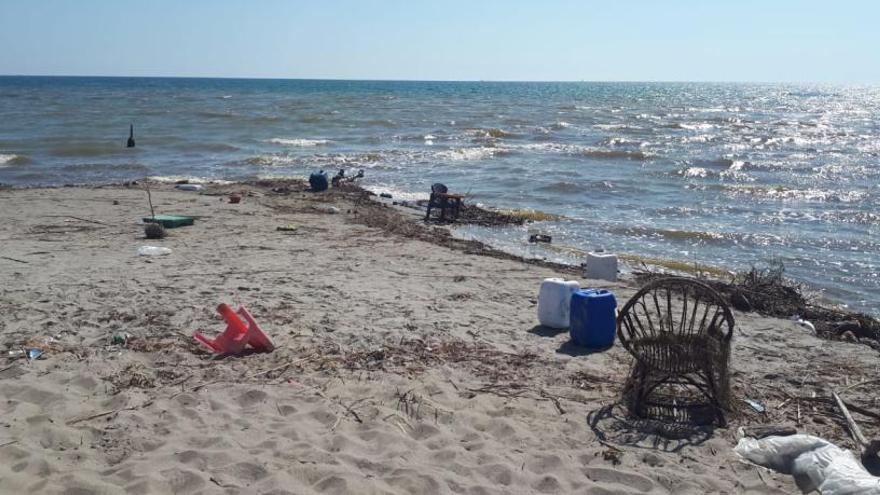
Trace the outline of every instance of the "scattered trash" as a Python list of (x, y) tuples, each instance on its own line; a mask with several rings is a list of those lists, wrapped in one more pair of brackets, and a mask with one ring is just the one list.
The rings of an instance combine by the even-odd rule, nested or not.
[(263, 331), (244, 306), (240, 306), (237, 313), (224, 302), (217, 307), (217, 311), (227, 323), (226, 329), (216, 339), (212, 340), (197, 332), (194, 335), (195, 340), (212, 352), (220, 354), (240, 354), (246, 345), (250, 345), (254, 349), (261, 352), (270, 352), (274, 350), (274, 344), (268, 335)]
[(741, 457), (753, 463), (794, 477), (795, 482), (803, 493), (810, 493), (816, 491), (825, 495), (880, 494), (880, 479), (871, 475), (851, 451), (845, 450), (823, 439), (808, 435), (799, 434), (788, 436), (772, 436), (762, 439), (742, 438), (734, 450)]
[(312, 173), (309, 178), (309, 182), (312, 192), (319, 192), (327, 190), (329, 186), (328, 183), (328, 179), (326, 173), (322, 170), (317, 173)]
[(189, 226), (194, 224), (194, 220), (192, 217), (175, 215), (154, 215), (156, 216), (146, 217), (141, 220), (145, 223), (159, 223), (165, 228), (175, 228), (185, 226)]
[(551, 328), (561, 329), (568, 328), (570, 324), (570, 307), (572, 295), (580, 289), (578, 281), (568, 281), (558, 278), (548, 278), (543, 281), (539, 290), (538, 303), (538, 318), (541, 325)]
[(194, 184), (184, 183), (182, 184), (177, 184), (175, 187), (176, 189), (184, 191), (200, 191), (205, 187), (200, 184)]
[(279, 226), (275, 229), (278, 231), (287, 232), (295, 232), (298, 230), (298, 226), (293, 224), (289, 224), (287, 225), (283, 226)]
[(795, 427), (791, 425), (757, 425), (755, 426), (739, 428), (739, 435), (758, 439), (764, 438), (770, 436), (788, 436), (797, 434), (797, 431)]
[(146, 239), (161, 239), (167, 236), (167, 233), (165, 229), (161, 224), (157, 223), (146, 223), (144, 230)]
[(128, 341), (130, 339), (131, 335), (127, 333), (116, 333), (111, 338), (111, 345), (125, 345)]
[(530, 234), (528, 241), (530, 243), (552, 243), (552, 236), (547, 234)]
[(618, 269), (618, 259), (615, 254), (607, 253), (600, 251), (588, 252), (584, 276), (588, 279), (612, 281), (617, 281)]
[(616, 321), (616, 314), (617, 304), (614, 295), (609, 291), (602, 289), (586, 289), (575, 292), (571, 297), (570, 310), (570, 338), (576, 345), (592, 348), (610, 348), (614, 343), (617, 328)]
[(364, 170), (360, 169), (356, 175), (352, 176), (346, 176), (344, 169), (340, 169), (337, 174), (331, 180), (332, 186), (337, 187), (346, 182), (350, 182), (360, 178), (364, 178)]
[(816, 329), (814, 325), (810, 322), (806, 320), (800, 320), (796, 323), (801, 326), (809, 330), (813, 333), (815, 334), (816, 333)]
[(232, 204), (237, 204), (241, 202), (242, 196), (236, 193), (231, 193), (228, 198), (228, 202)]
[(742, 400), (747, 403), (752, 409), (759, 413), (763, 413), (767, 411), (765, 405), (760, 402), (750, 399), (746, 398)]
[(341, 211), (338, 207), (332, 206), (325, 206), (327, 207), (320, 206), (316, 206), (312, 208), (314, 209), (314, 210), (322, 213), (331, 214), (337, 214), (341, 212)]
[(29, 348), (25, 349), (19, 349), (11, 350), (7, 352), (7, 357), (12, 358), (19, 358), (24, 357), (30, 360), (35, 360), (40, 358), (44, 353), (44, 349), (34, 348)]
[(140, 256), (159, 256), (171, 254), (172, 252), (171, 248), (152, 246), (141, 246), (138, 250), (137, 254)]
[(392, 197), (392, 195), (391, 194), (386, 192), (387, 193), (382, 193), (381, 192), (380, 197), (385, 198), (391, 199)]

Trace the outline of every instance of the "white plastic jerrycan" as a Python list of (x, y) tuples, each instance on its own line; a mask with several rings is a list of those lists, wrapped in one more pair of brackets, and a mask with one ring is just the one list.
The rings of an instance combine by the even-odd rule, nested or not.
[(570, 327), (570, 304), (572, 295), (580, 289), (578, 281), (568, 281), (558, 278), (548, 278), (543, 281), (540, 288), (538, 299), (538, 319), (541, 325), (552, 328), (561, 329)]

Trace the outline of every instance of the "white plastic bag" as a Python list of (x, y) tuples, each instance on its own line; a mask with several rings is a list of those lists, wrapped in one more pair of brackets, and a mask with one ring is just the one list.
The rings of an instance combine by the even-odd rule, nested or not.
[(173, 251), (169, 248), (164, 247), (148, 246), (141, 246), (138, 250), (137, 254), (140, 256), (159, 256), (171, 254)]
[(789, 436), (772, 436), (761, 439), (742, 438), (734, 449), (741, 457), (758, 465), (786, 474), (792, 474), (796, 483), (804, 494), (817, 490), (823, 495), (880, 495), (880, 478), (872, 476), (863, 466), (853, 453), (818, 437), (800, 434)]

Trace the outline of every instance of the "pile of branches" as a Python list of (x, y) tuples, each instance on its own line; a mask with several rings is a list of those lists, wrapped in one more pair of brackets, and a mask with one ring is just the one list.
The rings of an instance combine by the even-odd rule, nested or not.
[(521, 225), (525, 223), (525, 219), (523, 218), (497, 211), (487, 209), (471, 204), (466, 204), (461, 207), (458, 222), (467, 224), (485, 226), (490, 227), (512, 225)]
[[(815, 326), (817, 335), (828, 339), (858, 341), (880, 350), (880, 321), (866, 314), (825, 307), (811, 302), (805, 294), (805, 287), (784, 277), (784, 264), (778, 261), (769, 263), (765, 268), (753, 267), (748, 271), (735, 274), (730, 281), (725, 281), (701, 278), (700, 281), (711, 286), (734, 308), (747, 312), (754, 311), (766, 316), (781, 318), (799, 317), (810, 322)], [(657, 278), (669, 277), (669, 274), (645, 270), (634, 273), (639, 283), (646, 283)]]

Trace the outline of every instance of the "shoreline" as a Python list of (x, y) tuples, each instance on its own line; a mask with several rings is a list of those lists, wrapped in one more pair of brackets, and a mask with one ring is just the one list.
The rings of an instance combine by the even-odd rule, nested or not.
[[(652, 272), (667, 273), (671, 275), (713, 279), (717, 281), (731, 280), (741, 273), (716, 265), (618, 252), (620, 264), (629, 269), (620, 273), (620, 277), (637, 277), (640, 272)], [(178, 176), (158, 177), (145, 177), (122, 182), (92, 183), (77, 183), (48, 186), (9, 186), (0, 184), (0, 190), (75, 188), (105, 188), (124, 187), (145, 182), (170, 185), (189, 183), (210, 186), (223, 186), (298, 183), (307, 184), (307, 176), (278, 177), (241, 180), (213, 179)], [(540, 224), (544, 219), (561, 218), (556, 215), (536, 210), (514, 210), (494, 208), (490, 206), (466, 204), (473, 218), (480, 220), (481, 212), (488, 216), (488, 222), (462, 220), (458, 225), (475, 225), (502, 228), (506, 226)], [(582, 263), (548, 260), (546, 256), (530, 257), (495, 246), (486, 240), (456, 237), (453, 224), (442, 225), (451, 233), (453, 238), (466, 243), (474, 242), (473, 249), (494, 256), (547, 266), (574, 275), (582, 273)], [(803, 291), (808, 290), (808, 304), (821, 309), (854, 317), (876, 320), (878, 329), (876, 340), (880, 341), (880, 313), (873, 314), (851, 309), (846, 302), (824, 295), (824, 288), (810, 286), (796, 279), (787, 279), (789, 283)], [(396, 211), (412, 221), (422, 218), (414, 213), (424, 207), (421, 200), (403, 199), (407, 206), (391, 204), (392, 198), (387, 202), (376, 193), (354, 182), (348, 186), (346, 192), (362, 192), (373, 197), (380, 204), (394, 206)], [(570, 253), (585, 258), (589, 251), (572, 246), (548, 243), (536, 245), (543, 250)], [(788, 317), (803, 316), (794, 314), (790, 315), (773, 314), (769, 316)], [(437, 240), (436, 244), (450, 246), (450, 242)]]

